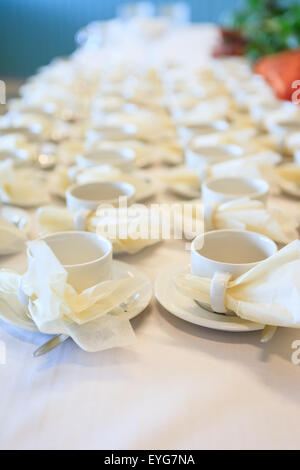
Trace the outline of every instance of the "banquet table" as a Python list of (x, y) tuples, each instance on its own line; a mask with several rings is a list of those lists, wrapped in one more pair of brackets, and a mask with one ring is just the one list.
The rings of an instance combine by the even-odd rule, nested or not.
[[(153, 297), (150, 307), (132, 321), (137, 338), (136, 344), (126, 348), (109, 350), (96, 353), (87, 353), (77, 347), (72, 341), (68, 341), (50, 353), (39, 358), (32, 358), (33, 351), (47, 339), (46, 335), (23, 331), (0, 321), (0, 340), (6, 351), (6, 360), (0, 366), (1, 399), (0, 404), (0, 448), (7, 449), (258, 449), (299, 449), (300, 395), (300, 382), (299, 367), (292, 363), (292, 343), (300, 339), (298, 330), (280, 328), (271, 342), (264, 344), (260, 343), (260, 332), (234, 333), (210, 330), (180, 320), (161, 307)], [(117, 258), (140, 269), (153, 281), (162, 269), (173, 264), (188, 265), (189, 255), (182, 240), (170, 240), (146, 249), (135, 255), (122, 255)], [(208, 60), (209, 47), (215, 36), (214, 29), (207, 25), (194, 27), (180, 33), (169, 35), (157, 48), (160, 54), (170, 57), (185, 53), (187, 64), (198, 60), (199, 64)], [(1, 259), (1, 266), (25, 271), (26, 254)], [(279, 207), (298, 207), (299, 203), (291, 199), (276, 196), (271, 201)], [(176, 200), (162, 189), (154, 198), (154, 202)], [(154, 168), (148, 172), (156, 174), (160, 168)]]

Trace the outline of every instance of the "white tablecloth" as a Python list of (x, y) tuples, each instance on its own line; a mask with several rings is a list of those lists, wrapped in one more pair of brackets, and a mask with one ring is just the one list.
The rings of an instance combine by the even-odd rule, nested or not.
[[(0, 322), (0, 340), (6, 345), (6, 365), (0, 365), (0, 448), (11, 449), (196, 449), (299, 448), (300, 398), (300, 369), (291, 362), (291, 342), (300, 339), (300, 330), (280, 329), (270, 343), (263, 345), (259, 342), (260, 333), (225, 333), (201, 328), (178, 319), (167, 312), (153, 299), (151, 306), (132, 322), (139, 342), (132, 347), (93, 354), (84, 353), (70, 340), (46, 356), (34, 359), (31, 353), (45, 340), (47, 336), (25, 332)], [(170, 241), (146, 250), (135, 256), (123, 256), (119, 259), (142, 269), (153, 281), (162, 268), (174, 263), (188, 264), (188, 256), (182, 241)], [(24, 269), (25, 259), (25, 255), (3, 259), (0, 265)], [(195, 39), (200, 32), (196, 30), (186, 35), (186, 46), (194, 44), (194, 55), (197, 50)], [(278, 200), (281, 206), (297, 203), (289, 200)], [(176, 39), (169, 46), (175, 53)]]

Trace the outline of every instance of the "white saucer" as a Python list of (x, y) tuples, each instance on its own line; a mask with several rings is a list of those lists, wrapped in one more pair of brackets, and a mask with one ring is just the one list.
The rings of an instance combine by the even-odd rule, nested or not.
[(8, 206), (16, 206), (17, 208), (30, 209), (36, 208), (44, 205), (49, 204), (49, 199), (47, 199), (46, 197), (39, 200), (33, 199), (31, 199), (26, 201), (18, 200), (14, 200), (7, 202), (3, 202), (3, 204), (5, 204)]
[(31, 229), (31, 218), (29, 214), (25, 211), (21, 209), (13, 207), (7, 206), (8, 207), (3, 207), (0, 209), (0, 213), (3, 217), (4, 219), (13, 224), (22, 231), (26, 234), (30, 234), (29, 233)]
[[(112, 271), (113, 279), (120, 279), (129, 276), (132, 278), (137, 277), (146, 281), (148, 281), (146, 286), (142, 290), (141, 292), (137, 293), (137, 297), (139, 296), (135, 302), (129, 305), (128, 311), (121, 313), (119, 308), (114, 309), (110, 313), (125, 316), (128, 320), (132, 319), (141, 313), (149, 304), (152, 298), (152, 287), (148, 278), (138, 269), (126, 263), (113, 260), (113, 267)], [(21, 316), (17, 316), (4, 302), (0, 301), (0, 319), (12, 325), (27, 331), (39, 332), (33, 321), (25, 314)]]
[(189, 267), (184, 268), (178, 264), (169, 267), (160, 273), (156, 279), (154, 288), (156, 298), (163, 307), (172, 314), (181, 319), (200, 326), (212, 329), (231, 332), (246, 332), (263, 330), (264, 326), (241, 319), (235, 316), (228, 316), (213, 313), (205, 309), (192, 300), (180, 293), (176, 288), (173, 282), (173, 276), (178, 273), (188, 272)]
[[(135, 198), (136, 202), (142, 202), (154, 196), (157, 192), (159, 188), (157, 183), (154, 178), (141, 171), (138, 171), (131, 175), (130, 174), (126, 175), (122, 181), (127, 182), (133, 185), (136, 189), (136, 193)], [(54, 175), (52, 180), (52, 184), (50, 190), (53, 195), (61, 199), (65, 200), (65, 194), (66, 190), (60, 188)], [(131, 178), (136, 179), (136, 185), (134, 182)], [(113, 181), (111, 178), (109, 181)]]

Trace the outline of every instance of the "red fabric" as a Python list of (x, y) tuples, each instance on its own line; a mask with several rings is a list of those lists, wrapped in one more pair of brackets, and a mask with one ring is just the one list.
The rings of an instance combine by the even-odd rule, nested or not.
[(293, 83), (297, 80), (300, 80), (300, 49), (296, 49), (264, 57), (256, 63), (254, 69), (256, 73), (261, 74), (272, 87), (274, 90), (278, 98), (292, 101), (293, 95), (299, 87), (299, 85), (293, 87)]

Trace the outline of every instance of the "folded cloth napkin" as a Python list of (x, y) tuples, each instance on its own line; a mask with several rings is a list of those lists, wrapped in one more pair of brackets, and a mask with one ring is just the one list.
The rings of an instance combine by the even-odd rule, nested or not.
[(0, 128), (2, 129), (13, 128), (17, 129), (22, 128), (28, 129), (31, 133), (42, 135), (50, 135), (51, 123), (48, 116), (40, 113), (21, 113), (17, 111), (11, 110), (1, 117), (0, 122)]
[(7, 159), (0, 163), (0, 200), (4, 203), (9, 203), (22, 206), (35, 206), (43, 204), (48, 201), (48, 196), (43, 182), (39, 180), (31, 170), (14, 169), (13, 159)]
[(287, 164), (279, 167), (277, 169), (277, 174), (279, 178), (291, 183), (297, 184), (300, 188), (300, 166), (292, 163), (291, 164)]
[[(113, 347), (126, 346), (135, 342), (135, 336), (127, 316), (120, 306), (131, 298), (145, 287), (147, 281), (136, 277), (127, 277), (105, 281), (79, 293), (68, 283), (68, 274), (47, 244), (42, 240), (27, 243), (32, 256), (30, 260), (27, 272), (22, 276), (7, 270), (0, 270), (0, 303), (5, 306), (6, 314), (1, 311), (1, 317), (9, 319), (13, 316), (18, 316), (25, 321), (25, 314), (31, 318), (40, 332), (50, 334), (68, 334), (83, 349), (87, 351), (99, 351)], [(28, 299), (27, 312), (23, 307), (18, 299), (19, 286), (21, 286), (22, 292)]]
[[(238, 229), (256, 232), (267, 236), (276, 242), (286, 244), (297, 238), (297, 227), (299, 226), (300, 216), (291, 218), (286, 214), (278, 209), (266, 208), (263, 202), (246, 198), (231, 201), (218, 205), (212, 212), (208, 211), (207, 218), (205, 214), (205, 222), (209, 229)], [(288, 233), (286, 230), (288, 227)]]
[(10, 222), (6, 220), (0, 215), (0, 255), (8, 255), (17, 253), (21, 251), (25, 248), (25, 243), (27, 238), (24, 232), (16, 227), (15, 225)]
[(249, 142), (255, 142), (257, 134), (257, 129), (252, 126), (243, 126), (233, 125), (226, 130), (215, 132), (203, 135), (198, 135), (194, 137), (188, 144), (196, 148), (211, 145), (218, 145), (231, 144), (245, 146), (249, 145)]
[(169, 185), (173, 185), (184, 184), (194, 186), (198, 186), (200, 190), (199, 176), (197, 171), (190, 169), (184, 166), (181, 166), (176, 168), (169, 170), (161, 174), (160, 177), (161, 181)]
[[(181, 211), (183, 216), (185, 231), (184, 229), (185, 237), (189, 239), (193, 238), (202, 231), (228, 229), (235, 229), (251, 231), (264, 235), (279, 243), (286, 244), (297, 238), (297, 228), (300, 222), (300, 216), (293, 215), (292, 217), (277, 209), (267, 208), (261, 201), (253, 200), (246, 197), (217, 205), (212, 209), (202, 209), (202, 203), (199, 199), (183, 203), (178, 203), (174, 204), (173, 213)], [(196, 221), (198, 233), (195, 233)], [(180, 222), (180, 218), (172, 220)], [(189, 234), (189, 226), (193, 231)], [(186, 210), (190, 206), (192, 210)], [(178, 226), (174, 227), (178, 230)]]
[(257, 154), (225, 161), (196, 170), (189, 169), (185, 167), (179, 167), (164, 173), (160, 177), (162, 181), (172, 186), (182, 184), (196, 186), (200, 188), (201, 182), (208, 178), (231, 177), (263, 178), (274, 184), (276, 177), (274, 169), (275, 165), (281, 162), (281, 156), (275, 152), (269, 151), (265, 151)]
[(283, 138), (283, 142), (284, 150), (291, 155), (293, 155), (295, 151), (300, 149), (300, 133), (299, 131), (297, 132), (292, 132)]
[(278, 153), (271, 151), (262, 151), (248, 156), (230, 160), (210, 166), (204, 176), (212, 178), (225, 177), (237, 177), (260, 178), (267, 179), (269, 182), (274, 183), (275, 177), (274, 167), (280, 163), (282, 159)]
[(212, 99), (202, 100), (198, 105), (193, 108), (186, 111), (181, 111), (175, 112), (173, 116), (177, 125), (184, 126), (195, 125), (224, 118), (229, 114), (233, 104), (231, 97), (225, 96), (220, 96)]
[[(232, 311), (240, 318), (265, 325), (281, 326), (285, 327), (300, 328), (300, 240), (295, 240), (271, 257), (263, 261), (253, 268), (233, 281), (229, 281), (224, 291), (224, 303), (228, 311)], [(180, 274), (174, 277), (174, 282), (178, 290), (188, 297), (202, 304), (211, 305), (211, 279), (198, 277), (191, 274)]]
[(43, 234), (74, 230), (84, 230), (97, 233), (110, 239), (113, 245), (114, 252), (122, 252), (134, 254), (149, 246), (156, 244), (161, 240), (160, 222), (161, 222), (159, 214), (155, 213), (152, 215), (150, 210), (143, 206), (133, 205), (125, 210), (111, 207), (99, 207), (95, 212), (81, 211), (74, 213), (66, 209), (49, 206), (45, 206), (38, 209), (36, 216), (40, 229)]
[(10, 156), (15, 158), (21, 161), (34, 161), (38, 154), (38, 144), (34, 142), (30, 142), (25, 134), (19, 133), (9, 133), (11, 134), (0, 135), (0, 154)]
[(276, 176), (277, 180), (276, 181), (281, 190), (290, 194), (298, 198), (300, 197), (300, 166), (292, 163), (279, 166), (276, 170)]

